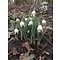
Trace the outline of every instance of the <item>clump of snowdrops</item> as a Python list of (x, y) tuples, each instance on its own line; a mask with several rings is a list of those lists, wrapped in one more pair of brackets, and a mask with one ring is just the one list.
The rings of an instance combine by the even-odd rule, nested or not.
[(29, 38), (31, 43), (32, 43), (36, 40), (40, 41), (43, 33), (43, 27), (46, 23), (46, 22), (43, 18), (42, 20), (38, 17), (36, 15), (36, 11), (34, 9), (29, 16), (25, 16), (21, 19), (23, 20), (19, 20), (17, 17), (16, 22), (16, 23), (14, 31), (15, 35), (19, 34), (19, 30), (21, 34), (21, 40)]

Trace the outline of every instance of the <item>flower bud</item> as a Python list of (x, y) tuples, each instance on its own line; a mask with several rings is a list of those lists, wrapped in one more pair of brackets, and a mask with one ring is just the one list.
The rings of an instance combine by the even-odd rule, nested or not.
[(39, 32), (41, 32), (43, 30), (42, 25), (38, 25), (37, 30)]

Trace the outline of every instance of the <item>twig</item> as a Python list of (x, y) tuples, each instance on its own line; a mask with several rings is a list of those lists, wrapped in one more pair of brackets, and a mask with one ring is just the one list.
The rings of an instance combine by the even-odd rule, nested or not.
[(8, 42), (8, 43), (12, 41), (12, 40), (16, 40), (13, 38), (11, 38)]
[(10, 55), (13, 51), (12, 49), (12, 51), (7, 54)]
[(48, 55), (50, 54), (46, 51), (43, 52), (46, 53)]

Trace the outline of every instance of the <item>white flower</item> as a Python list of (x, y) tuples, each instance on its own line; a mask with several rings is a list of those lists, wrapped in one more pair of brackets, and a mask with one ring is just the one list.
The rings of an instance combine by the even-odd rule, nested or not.
[(28, 26), (33, 25), (33, 21), (30, 21), (28, 24)]
[(41, 32), (43, 30), (42, 25), (38, 25), (37, 30), (39, 32)]
[(17, 18), (16, 21), (17, 22), (21, 21)]
[(29, 33), (31, 31), (29, 30), (26, 32)]
[(46, 21), (44, 20), (42, 20), (42, 24), (46, 24)]
[(34, 17), (35, 17), (36, 13), (35, 11), (36, 10), (32, 11), (31, 15)]
[(26, 21), (29, 19), (25, 18), (25, 22)]
[(14, 32), (15, 34), (19, 32), (20, 31), (16, 28), (15, 30), (14, 28)]
[(24, 27), (24, 22), (22, 20), (20, 23), (21, 28), (23, 25)]

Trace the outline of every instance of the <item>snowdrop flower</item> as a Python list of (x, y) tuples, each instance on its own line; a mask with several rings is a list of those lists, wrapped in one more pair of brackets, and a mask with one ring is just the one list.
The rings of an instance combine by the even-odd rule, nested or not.
[(21, 21), (17, 18), (16, 21), (17, 22)]
[(24, 27), (24, 22), (22, 20), (20, 23), (21, 28), (23, 25)]
[(42, 20), (42, 24), (46, 24), (46, 21), (44, 20)]
[(28, 23), (28, 27), (29, 26), (33, 25), (33, 21), (31, 21)]
[(29, 19), (25, 18), (25, 22), (26, 21)]
[(36, 13), (35, 11), (36, 10), (32, 11), (31, 15), (34, 17), (35, 17)]
[(14, 28), (14, 32), (15, 34), (19, 32), (20, 31), (16, 28), (15, 30)]
[(42, 25), (38, 25), (37, 30), (39, 32), (41, 32), (43, 30)]
[(26, 32), (29, 33), (31, 31), (29, 30)]

